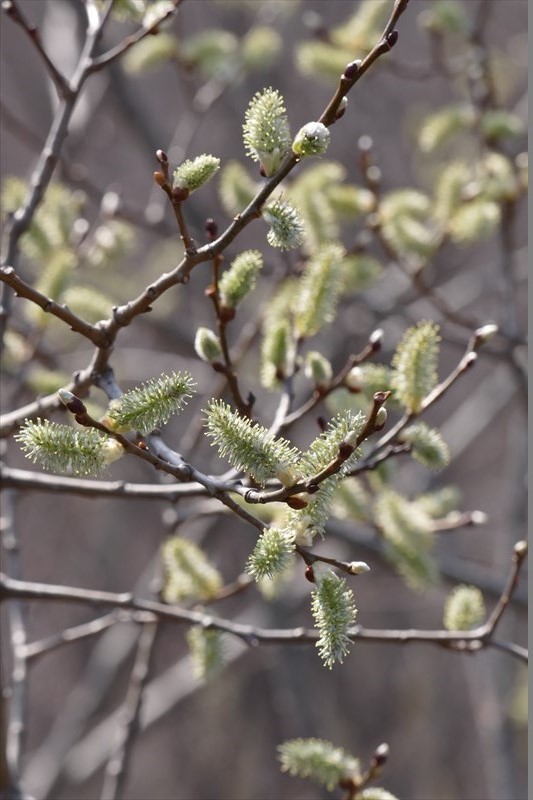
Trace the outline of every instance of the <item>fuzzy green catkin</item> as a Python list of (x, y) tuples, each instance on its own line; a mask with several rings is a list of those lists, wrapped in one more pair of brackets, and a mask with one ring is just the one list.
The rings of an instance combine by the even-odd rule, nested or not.
[(344, 167), (336, 162), (324, 161), (316, 164), (296, 177), (288, 191), (288, 197), (298, 208), (305, 224), (304, 239), (305, 248), (308, 253), (312, 253), (321, 245), (337, 239), (339, 235), (339, 225), (336, 213), (329, 198), (328, 190), (338, 185), (344, 180), (346, 173)]
[(216, 78), (220, 79), (231, 75), (235, 67), (238, 54), (239, 40), (234, 34), (226, 30), (213, 28), (203, 30), (196, 34), (190, 35), (185, 38), (181, 47), (181, 53), (182, 57), (197, 68), (207, 78)]
[(48, 471), (85, 476), (97, 475), (107, 462), (106, 453), (107, 438), (98, 431), (92, 428), (75, 429), (66, 425), (61, 425), (37, 418), (37, 420), (26, 420), (14, 438), (18, 441), (25, 456)]
[(319, 351), (310, 351), (306, 354), (305, 361), (304, 374), (309, 379), (317, 386), (327, 386), (330, 382), (332, 378), (333, 372), (331, 364)]
[(206, 682), (215, 676), (224, 665), (224, 652), (222, 634), (216, 630), (206, 630), (202, 625), (195, 625), (190, 628), (186, 637), (189, 648), (193, 674), (196, 679), (202, 682)]
[(309, 122), (300, 129), (293, 140), (292, 147), (293, 152), (300, 157), (319, 155), (324, 154), (328, 148), (331, 136), (328, 128), (320, 122)]
[(295, 57), (297, 69), (303, 76), (317, 78), (328, 84), (338, 80), (348, 63), (354, 58), (351, 50), (338, 48), (324, 41), (311, 40), (297, 44)]
[(187, 160), (175, 169), (173, 177), (173, 188), (185, 190), (191, 193), (202, 186), (214, 176), (220, 166), (220, 159), (211, 155), (204, 154), (191, 160)]
[(427, 117), (420, 127), (418, 140), (421, 151), (428, 154), (432, 153), (450, 139), (455, 136), (471, 129), (475, 121), (476, 113), (472, 106), (464, 104), (445, 107)]
[(479, 198), (462, 205), (457, 209), (449, 222), (448, 228), (451, 239), (457, 244), (468, 244), (490, 236), (496, 231), (501, 219), (501, 209), (497, 202)]
[(284, 571), (290, 561), (295, 549), (294, 535), (289, 531), (273, 527), (265, 529), (259, 538), (246, 565), (246, 570), (256, 581), (266, 577), (272, 579), (275, 575)]
[(196, 333), (194, 344), (195, 351), (202, 360), (208, 363), (213, 363), (219, 360), (222, 356), (222, 346), (219, 337), (212, 331), (205, 327), (199, 327)]
[(286, 440), (273, 437), (266, 428), (238, 414), (222, 401), (211, 400), (207, 410), (207, 434), (218, 448), (220, 456), (228, 459), (235, 468), (252, 476), (262, 486), (269, 480), (277, 477), (284, 482), (291, 469), (295, 465), (298, 453)]
[(238, 255), (233, 261), (228, 270), (224, 272), (219, 282), (219, 286), (220, 300), (223, 306), (230, 308), (235, 308), (255, 287), (258, 274), (263, 265), (263, 261), (261, 253), (256, 250), (247, 250)]
[(324, 786), (331, 792), (342, 780), (356, 780), (361, 776), (359, 760), (340, 747), (335, 747), (331, 742), (314, 738), (288, 740), (278, 747), (282, 771), (298, 777), (309, 778)]
[(315, 335), (323, 326), (331, 322), (334, 318), (337, 305), (343, 286), (343, 278), (342, 261), (345, 254), (344, 248), (340, 244), (331, 243), (321, 247), (308, 262), (306, 269), (300, 281), (294, 307), (296, 329), (299, 336), (305, 338)]
[(266, 327), (261, 350), (261, 384), (267, 388), (275, 388), (280, 382), (285, 373), (286, 369), (289, 365), (294, 348), (294, 344), (290, 324), (287, 320), (278, 320)]
[(280, 165), (283, 158), (289, 151), (291, 143), (290, 131), (282, 94), (270, 87), (261, 92), (257, 92), (250, 103), (245, 115), (245, 122), (243, 126), (243, 138), (247, 155), (259, 162), (264, 175), (268, 177), (274, 174)]
[(282, 48), (282, 38), (272, 27), (265, 25), (258, 25), (251, 28), (243, 37), (241, 41), (241, 58), (245, 69), (252, 70), (260, 69), (265, 71), (275, 60)]
[(363, 0), (358, 3), (354, 12), (340, 25), (335, 27), (331, 32), (331, 40), (338, 47), (348, 48), (352, 52), (351, 61), (356, 56), (363, 55), (370, 51), (379, 37), (383, 27), (390, 13), (391, 6), (389, 0)]
[(437, 362), (440, 338), (438, 325), (430, 321), (422, 321), (407, 330), (402, 340), (398, 345), (392, 361), (393, 370), (392, 379), (392, 387), (399, 402), (411, 413), (419, 413), (422, 407), (423, 400), (435, 386), (438, 380), (437, 369)]
[(320, 632), (320, 637), (316, 644), (321, 658), (326, 666), (331, 669), (335, 662), (341, 663), (348, 653), (351, 642), (348, 631), (355, 622), (357, 613), (352, 590), (348, 588), (346, 580), (337, 576), (332, 570), (328, 570), (326, 574), (318, 580), (317, 588), (313, 591), (311, 607), (316, 626)]
[(403, 430), (400, 434), (399, 439), (412, 445), (412, 457), (423, 465), (431, 469), (441, 469), (448, 465), (450, 458), (449, 450), (439, 431), (426, 425), (424, 422), (418, 422)]
[(481, 129), (486, 138), (491, 142), (510, 137), (516, 137), (524, 134), (525, 130), (524, 124), (520, 116), (503, 109), (490, 109), (483, 114), (481, 118)]
[(482, 593), (476, 586), (459, 585), (455, 587), (448, 597), (446, 602), (444, 614), (444, 625), (446, 629), (451, 631), (458, 630), (466, 631), (474, 628), (481, 624), (486, 615), (486, 611)]
[(216, 568), (212, 566), (204, 552), (193, 542), (178, 536), (174, 536), (166, 541), (162, 546), (161, 551), (165, 577), (162, 595), (165, 602), (170, 603), (178, 603), (185, 600), (206, 601), (216, 597), (223, 584), (221, 575)]
[(374, 511), (375, 521), (382, 532), (387, 544), (386, 552), (389, 559), (411, 588), (419, 590), (436, 581), (437, 573), (436, 566), (430, 553), (433, 542), (431, 517), (415, 502), (411, 502), (395, 491), (388, 489), (381, 492), (376, 501)]
[(178, 44), (176, 39), (172, 34), (161, 32), (156, 36), (149, 36), (138, 42), (135, 47), (130, 48), (126, 53), (123, 60), (124, 69), (128, 73), (132, 75), (141, 73), (158, 67), (176, 58), (178, 51)]
[(193, 394), (195, 383), (190, 374), (186, 372), (174, 372), (168, 375), (162, 375), (158, 378), (149, 380), (138, 387), (122, 395), (109, 411), (108, 415), (112, 424), (116, 428), (138, 430), (145, 433), (155, 429), (166, 423), (172, 415), (178, 412)]
[(298, 211), (289, 203), (283, 200), (277, 199), (262, 210), (262, 216), (265, 221), (270, 227), (267, 236), (268, 243), (273, 247), (283, 250), (297, 248), (302, 244), (304, 237), (304, 224)]

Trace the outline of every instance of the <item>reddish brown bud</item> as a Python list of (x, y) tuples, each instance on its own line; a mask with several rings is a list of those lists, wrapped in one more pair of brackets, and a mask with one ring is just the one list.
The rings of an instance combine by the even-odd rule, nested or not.
[(305, 570), (305, 578), (310, 582), (315, 584), (315, 580), (313, 568), (311, 565), (308, 565)]
[(372, 766), (376, 767), (380, 767), (384, 765), (388, 759), (389, 753), (389, 746), (385, 743), (381, 743), (376, 749), (372, 757)]
[(286, 503), (289, 507), (295, 510), (301, 510), (307, 507), (308, 504), (307, 501), (295, 495), (287, 498)]
[(358, 71), (361, 64), (361, 60), (354, 60), (347, 65), (345, 69), (343, 74), (343, 78), (347, 80), (353, 80), (356, 76)]
[(205, 229), (207, 233), (211, 239), (215, 239), (218, 234), (218, 227), (216, 222), (212, 218), (208, 218), (205, 223)]
[(345, 442), (341, 442), (339, 446), (339, 456), (345, 460), (351, 456), (355, 449), (355, 447)]
[(188, 197), (191, 191), (187, 188), (175, 187), (172, 190), (172, 198), (173, 202), (178, 203), (185, 201)]
[(159, 186), (163, 188), (166, 184), (167, 182), (165, 177), (162, 172), (158, 171), (154, 171), (153, 176), (155, 181)]
[(386, 38), (386, 42), (390, 50), (396, 44), (399, 35), (397, 30), (393, 30), (388, 34)]
[(234, 319), (236, 312), (234, 308), (229, 307), (221, 306), (219, 310), (219, 316), (221, 321), (226, 323)]
[(166, 153), (166, 152), (161, 149), (156, 150), (156, 157), (159, 162), (164, 163), (168, 163), (168, 157)]

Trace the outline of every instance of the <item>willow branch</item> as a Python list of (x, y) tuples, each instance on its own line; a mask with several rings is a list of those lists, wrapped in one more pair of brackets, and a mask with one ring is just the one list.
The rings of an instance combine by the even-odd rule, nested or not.
[[(207, 630), (219, 630), (240, 638), (248, 644), (302, 644), (315, 643), (320, 635), (318, 631), (303, 628), (285, 629), (267, 629), (256, 626), (242, 624), (201, 612), (167, 605), (159, 602), (141, 599), (129, 593), (115, 593), (16, 580), (0, 574), (0, 600), (19, 599), (79, 603), (100, 606), (105, 605), (117, 608), (151, 613), (161, 618), (184, 624), (200, 624)], [(527, 649), (499, 640), (497, 645), (493, 645), (492, 637), (501, 616), (500, 608), (508, 604), (517, 583), (517, 577), (527, 552), (527, 545), (522, 542), (515, 546), (511, 578), (497, 606), (498, 613), (493, 613), (487, 623), (469, 631), (426, 630), (410, 629), (373, 629), (356, 626), (350, 631), (350, 638), (355, 641), (397, 644), (424, 643), (432, 644), (458, 652), (473, 652), (495, 646), (499, 649), (504, 649), (519, 660), (527, 662)]]
[(36, 26), (28, 22), (19, 7), (15, 0), (3, 0), (2, 5), (2, 9), (10, 19), (22, 28), (34, 46), (42, 60), (51, 79), (55, 86), (59, 96), (65, 98), (70, 94), (71, 90), (66, 79), (53, 63), (44, 49), (42, 43), (40, 33)]
[(5, 266), (0, 269), (0, 280), (13, 289), (16, 296), (22, 297), (29, 300), (38, 306), (45, 312), (51, 314), (64, 322), (75, 332), (79, 333), (98, 347), (105, 347), (108, 343), (106, 334), (97, 325), (93, 325), (87, 322), (73, 312), (65, 305), (61, 305), (37, 290), (18, 276), (12, 266)]
[(153, 22), (150, 26), (141, 28), (131, 35), (127, 37), (114, 47), (101, 55), (92, 59), (88, 69), (89, 73), (100, 71), (119, 58), (138, 42), (145, 38), (147, 35), (157, 34), (159, 26), (167, 20), (174, 16), (180, 3), (183, 0), (172, 0), (174, 6), (168, 10), (160, 17)]
[(120, 710), (115, 735), (115, 745), (112, 749), (105, 771), (103, 791), (101, 796), (102, 800), (114, 800), (119, 796), (126, 777), (131, 757), (133, 743), (139, 728), (139, 717), (142, 706), (143, 692), (149, 675), (158, 628), (157, 622), (146, 622), (141, 632), (137, 646), (137, 651), (124, 704)]

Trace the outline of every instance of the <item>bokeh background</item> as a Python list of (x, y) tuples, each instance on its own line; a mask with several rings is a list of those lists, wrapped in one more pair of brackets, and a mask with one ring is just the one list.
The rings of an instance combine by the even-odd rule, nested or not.
[[(124, 796), (130, 800), (219, 800), (327, 797), (315, 785), (280, 774), (275, 747), (285, 739), (301, 736), (326, 738), (368, 761), (376, 746), (386, 740), (392, 753), (381, 783), (403, 800), (521, 800), (526, 797), (525, 668), (495, 650), (466, 657), (430, 646), (357, 644), (343, 666), (325, 670), (312, 646), (247, 648), (228, 640), (228, 666), (214, 682), (200, 687), (192, 675), (182, 626), (160, 625), (139, 734), (134, 744)], [(90, 79), (71, 126), (58, 178), (88, 195), (84, 215), (92, 228), (102, 224), (101, 198), (122, 198), (116, 217), (130, 223), (132, 241), (113, 269), (98, 279), (116, 304), (135, 296), (156, 276), (179, 261), (179, 241), (163, 195), (153, 183), (154, 150), (164, 148), (173, 163), (204, 152), (245, 163), (241, 133), (244, 111), (254, 92), (270, 85), (283, 92), (293, 129), (321, 114), (333, 87), (299, 71), (294, 59), (299, 42), (319, 38), (358, 6), (348, 0), (236, 2), (186, 0), (171, 28), (181, 41), (206, 28), (223, 28), (240, 40), (254, 24), (272, 25), (284, 44), (274, 63), (231, 79), (227, 85), (171, 63), (140, 75), (129, 74), (120, 63)], [(435, 547), (443, 578), (438, 586), (422, 594), (410, 591), (380, 556), (373, 532), (347, 522), (326, 547), (329, 555), (368, 560), (373, 572), (355, 583), (359, 620), (364, 626), (389, 628), (440, 627), (445, 596), (455, 582), (479, 582), (490, 609), (508, 573), (513, 544), (525, 535), (525, 409), (523, 384), (506, 356), (487, 354), (431, 412), (426, 421), (441, 428), (453, 456), (450, 466), (435, 476), (412, 462), (398, 464), (395, 486), (410, 495), (448, 484), (461, 488), (461, 508), (484, 510), (487, 524), (442, 535)], [(13, 503), (24, 579), (151, 596), (157, 589), (158, 547), (175, 530), (203, 544), (228, 581), (240, 573), (254, 541), (241, 521), (201, 513), (187, 520), (189, 509), (159, 502), (21, 492), (8, 498)], [(99, 798), (117, 713), (127, 686), (139, 629), (123, 623), (95, 638), (55, 650), (34, 663), (29, 676), (28, 724), (22, 783), (35, 797), (66, 800)], [(385, 190), (412, 185), (430, 192), (434, 165), (417, 154), (416, 133), (423, 116), (456, 98), (455, 87), (443, 75), (423, 75), (431, 53), (418, 17), (433, 3), (413, 0), (401, 21), (399, 45), (355, 87), (345, 118), (334, 128), (328, 157), (345, 165), (349, 181), (358, 182), (357, 140), (371, 135)], [(198, 381), (198, 399), (166, 430), (166, 440), (206, 470), (222, 468), (198, 437), (198, 413), (219, 384), (216, 375), (194, 355), (193, 341), (198, 325), (213, 325), (212, 305), (204, 296), (210, 270), (201, 264), (187, 286), (173, 289), (146, 315), (121, 333), (112, 364), (123, 389), (165, 371), (189, 369)], [(335, 322), (321, 334), (320, 347), (338, 370), (350, 352), (358, 352), (376, 326), (384, 329), (383, 362), (387, 362), (407, 326), (427, 317), (442, 323), (441, 376), (455, 366), (467, 342), (468, 331), (445, 320), (392, 263), (370, 287), (341, 306)], [(524, 223), (520, 213), (514, 224), (512, 275), (504, 281), (498, 236), (468, 249), (445, 248), (430, 267), (429, 277), (454, 310), (478, 322), (502, 322), (512, 313), (524, 337), (526, 264)], [(2, 129), (0, 163), (1, 175), (29, 178), (52, 119), (55, 95), (33, 48), (18, 27), (4, 17), (1, 22)], [(503, 105), (526, 118), (526, 0), (469, 1), (463, 4), (471, 18), (485, 13), (484, 42), (493, 55)], [(218, 604), (217, 614), (271, 627), (310, 625), (309, 585), (300, 574), (279, 599), (268, 605), (255, 589)], [(20, 6), (40, 30), (46, 47), (68, 75), (83, 35), (81, 2), (66, 0), (21, 0)], [(251, 331), (270, 282), (287, 262), (266, 244), (264, 226), (254, 222), (228, 251), (228, 259), (247, 246), (264, 251), (266, 266), (256, 295), (242, 310), (242, 328)], [(28, 639), (39, 638), (96, 616), (88, 607), (33, 603), (27, 607)], [(87, 365), (91, 348), (52, 322), (41, 346), (67, 374)], [(222, 228), (228, 221), (213, 187), (196, 194), (188, 207), (192, 235), (202, 242), (204, 219), (212, 216)], [(244, 384), (257, 395), (257, 412), (268, 421), (278, 400), (259, 386), (255, 339), (241, 365)], [(525, 595), (522, 585), (502, 624), (500, 636), (525, 644)], [(3, 379), (4, 412), (35, 397), (6, 364)], [(127, 458), (110, 469), (110, 477), (147, 483), (156, 480), (147, 466)], [(301, 446), (314, 434), (314, 419), (290, 431)], [(114, 21), (105, 35), (108, 46), (132, 28)], [(9, 672), (9, 630), (4, 617), (2, 628), (4, 674)], [(11, 440), (5, 458), (11, 466), (28, 466)], [(349, 246), (361, 232), (359, 221), (343, 233)], [(523, 138), (511, 146), (513, 156), (525, 147)], [(23, 319), (20, 300), (14, 310)]]

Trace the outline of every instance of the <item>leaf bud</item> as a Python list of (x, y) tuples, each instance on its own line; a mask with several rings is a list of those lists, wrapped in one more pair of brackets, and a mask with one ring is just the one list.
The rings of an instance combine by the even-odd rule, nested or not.
[(295, 510), (302, 510), (308, 506), (308, 502), (301, 497), (303, 496), (298, 495), (294, 495), (287, 498), (286, 503), (289, 507)]
[(355, 78), (359, 70), (361, 63), (360, 58), (349, 63), (346, 67), (343, 74), (343, 78), (350, 81)]
[(344, 381), (346, 386), (349, 390), (357, 392), (361, 390), (362, 371), (360, 367), (356, 366), (351, 369), (346, 376)]
[(208, 235), (212, 240), (216, 238), (218, 233), (218, 226), (216, 222), (211, 218), (207, 218), (205, 224), (205, 230)]
[(350, 574), (355, 575), (363, 574), (370, 571), (370, 567), (366, 562), (362, 561), (353, 561), (348, 564), (348, 570)]
[(82, 401), (70, 391), (61, 388), (58, 392), (61, 401), (72, 414), (79, 415), (86, 414), (87, 410), (86, 407)]
[(337, 109), (335, 116), (336, 121), (340, 119), (344, 116), (348, 104), (348, 100), (347, 96), (343, 96), (341, 100)]
[(389, 747), (387, 743), (381, 743), (376, 749), (372, 757), (372, 765), (375, 767), (381, 767), (385, 764), (388, 759), (389, 755)]
[(306, 356), (304, 372), (305, 376), (312, 381), (318, 387), (322, 387), (326, 386), (330, 383), (332, 376), (332, 368), (330, 363), (319, 351), (309, 351)]
[(196, 334), (194, 345), (195, 351), (200, 358), (208, 363), (212, 363), (218, 360), (222, 355), (222, 349), (220, 341), (216, 334), (206, 327), (199, 327)]
[(396, 43), (397, 43), (399, 35), (397, 30), (392, 30), (391, 32), (387, 34), (386, 38), (386, 42), (388, 46), (389, 50), (393, 48)]
[(176, 203), (180, 203), (186, 200), (190, 194), (190, 190), (187, 188), (177, 187), (177, 186), (172, 189), (172, 200)]
[(381, 430), (384, 426), (387, 420), (388, 413), (386, 408), (383, 405), (378, 411), (375, 418), (374, 429), (377, 431)]
[(523, 540), (516, 543), (513, 549), (516, 556), (521, 557), (526, 556), (528, 549), (528, 543), (524, 540)]
[(105, 442), (102, 448), (103, 465), (108, 465), (123, 457), (125, 453), (124, 447), (119, 442), (109, 437)]
[(327, 127), (320, 122), (309, 122), (301, 128), (294, 138), (292, 145), (292, 149), (295, 154), (301, 157), (324, 154), (327, 150), (331, 136)]
[(470, 519), (470, 523), (473, 525), (482, 525), (487, 523), (488, 519), (488, 515), (484, 512), (480, 510), (475, 510), (471, 512)]
[(498, 326), (493, 323), (489, 323), (479, 328), (474, 332), (475, 342), (477, 346), (484, 344), (496, 335), (498, 331)]
[(384, 332), (383, 329), (379, 328), (373, 331), (370, 335), (368, 340), (370, 345), (371, 345), (374, 352), (380, 351), (382, 344)]

